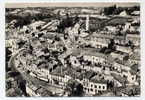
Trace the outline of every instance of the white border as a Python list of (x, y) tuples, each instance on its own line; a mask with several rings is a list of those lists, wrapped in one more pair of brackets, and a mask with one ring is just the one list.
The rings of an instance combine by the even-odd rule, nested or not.
[[(87, 99), (91, 100), (95, 99), (104, 100), (111, 100), (109, 99), (118, 100), (145, 100), (145, 95), (144, 97), (145, 91), (145, 74), (144, 76), (145, 70), (145, 63), (144, 59), (145, 55), (145, 32), (144, 34), (145, 28), (145, 13), (144, 15), (145, 9), (145, 3), (144, 1), (136, 0), (80, 0), (82, 1), (75, 0), (71, 1), (63, 0), (4, 0), (0, 1), (0, 66), (1, 64), (0, 69), (0, 100), (5, 100), (14, 99), (23, 100), (28, 99), (33, 100), (37, 99), (41, 100), (48, 99), (52, 100), (53, 99), (62, 100), (67, 99), (71, 100), (73, 99), (78, 100), (80, 99), (89, 100)], [(44, 2), (140, 2), (141, 4), (141, 97), (80, 97), (82, 98), (76, 97), (37, 97), (39, 98), (33, 97), (28, 98), (22, 97), (5, 97), (5, 3), (39, 3), (39, 2), (43, 3)]]

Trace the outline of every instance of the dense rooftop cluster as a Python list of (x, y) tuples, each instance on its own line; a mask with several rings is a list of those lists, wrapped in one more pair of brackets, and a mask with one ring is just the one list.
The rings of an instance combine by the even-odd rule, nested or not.
[[(9, 91), (16, 91), (17, 88), (13, 88), (10, 90), (10, 87), (12, 87), (11, 83), (15, 84), (15, 80), (14, 76), (11, 77), (6, 79), (7, 91), (7, 96), (139, 96), (140, 94), (140, 16), (140, 12), (138, 7), (126, 8), (116, 8), (116, 5), (111, 8), (100, 8), (98, 13), (95, 9), (87, 8), (67, 8), (55, 8), (51, 9), (41, 8), (34, 8), (36, 9), (28, 8), (6, 9), (6, 58), (7, 62), (6, 65), (6, 69), (7, 73), (14, 71), (13, 73), (20, 72), (21, 79), (25, 80), (25, 89), (18, 88), (23, 94), (8, 95), (11, 93)], [(19, 81), (19, 75), (16, 75), (15, 77), (17, 77), (16, 81)], [(114, 13), (108, 11), (114, 9)], [(30, 18), (27, 20), (28, 16), (29, 14)]]

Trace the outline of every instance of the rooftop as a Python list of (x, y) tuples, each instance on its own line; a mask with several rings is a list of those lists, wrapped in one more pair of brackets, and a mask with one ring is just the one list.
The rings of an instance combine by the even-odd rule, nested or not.
[(131, 64), (128, 60), (126, 61), (121, 60), (117, 58), (113, 60), (115, 61), (115, 62), (119, 64), (124, 65), (130, 67)]
[(131, 59), (140, 61), (141, 58), (139, 57), (141, 56), (136, 53), (133, 53), (132, 56), (131, 54), (129, 58)]
[(79, 79), (85, 79), (83, 78), (88, 79), (89, 79), (89, 80), (96, 75), (96, 73), (92, 71), (88, 71), (81, 73), (79, 77)]
[(126, 80), (126, 78), (122, 77), (121, 76), (114, 73), (111, 73), (111, 74), (114, 78), (115, 79), (121, 83), (124, 84)]
[(36, 92), (40, 94), (42, 96), (51, 96), (53, 94), (51, 92), (46, 89), (41, 87), (42, 88), (37, 89), (37, 91)]

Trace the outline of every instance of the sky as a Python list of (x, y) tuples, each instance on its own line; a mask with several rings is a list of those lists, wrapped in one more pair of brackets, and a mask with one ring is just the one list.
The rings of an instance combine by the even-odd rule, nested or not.
[(17, 8), (32, 7), (104, 7), (111, 6), (115, 4), (120, 7), (120, 6), (123, 7), (129, 7), (137, 5), (139, 5), (139, 3), (132, 2), (128, 3), (127, 2), (121, 3), (114, 2), (116, 3), (108, 2), (103, 3), (99, 2), (100, 3), (96, 2), (90, 3), (92, 2), (88, 3), (74, 3), (76, 2), (70, 3), (65, 2), (63, 3), (64, 2), (58, 3), (50, 3), (46, 2), (48, 3), (6, 3), (5, 7), (8, 8)]

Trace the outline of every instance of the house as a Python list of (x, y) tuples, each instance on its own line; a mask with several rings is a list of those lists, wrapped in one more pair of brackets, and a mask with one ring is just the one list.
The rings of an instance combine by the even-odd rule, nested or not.
[(6, 40), (6, 45), (5, 43), (6, 47), (9, 47), (10, 48), (12, 52), (18, 49), (17, 40), (18, 39), (8, 39), (10, 40)]
[(48, 69), (46, 68), (41, 68), (40, 71), (44, 77), (45, 76), (51, 75), (49, 74), (50, 72), (49, 71), (49, 67)]
[(113, 32), (113, 33), (117, 31), (117, 28), (113, 26), (106, 26), (106, 28), (108, 31)]
[(140, 44), (140, 34), (127, 34), (126, 36), (126, 40), (129, 41), (130, 41), (134, 44), (132, 45), (139, 46)]
[(96, 64), (97, 65), (91, 65), (93, 64), (89, 62), (91, 61), (82, 61), (80, 66), (78, 66), (79, 68), (87, 71), (91, 71), (89, 70), (96, 72), (101, 72), (102, 70), (102, 68)]
[(134, 70), (125, 71), (127, 70), (122, 70), (122, 77), (126, 77), (127, 83), (129, 85), (138, 85), (136, 73)]
[(111, 52), (110, 54), (112, 57), (113, 58), (117, 58), (121, 60), (125, 60), (123, 59), (127, 57), (130, 56), (126, 53), (119, 51), (113, 51), (115, 52)]
[(133, 85), (137, 84), (136, 81), (136, 72), (132, 70), (131, 69), (128, 73), (127, 79), (129, 83), (129, 84), (133, 84)]
[(89, 49), (91, 50), (86, 49), (85, 51), (85, 48), (82, 52), (83, 57), (84, 61), (91, 61), (93, 63), (99, 63), (97, 62), (103, 63), (105, 60), (106, 56), (104, 54), (97, 52), (96, 52), (92, 49), (93, 50)]
[(130, 14), (137, 16), (140, 16), (140, 11), (134, 11)]
[(52, 80), (54, 84), (64, 87), (62, 86), (65, 86), (68, 81), (68, 80), (72, 79), (69, 75), (65, 74), (65, 70), (67, 70), (67, 68), (64, 68), (58, 67), (54, 70), (52, 70), (54, 71), (50, 73), (50, 80)]
[(119, 87), (123, 86), (123, 83), (119, 81), (118, 80), (113, 78), (114, 85), (115, 87)]
[(114, 77), (113, 82), (114, 80), (114, 85), (117, 87), (124, 86), (127, 81), (127, 78), (122, 76), (123, 75), (120, 75), (116, 73), (112, 73), (110, 74)]
[(141, 63), (140, 60), (140, 58), (141, 60), (140, 55), (137, 54), (139, 53), (134, 53), (130, 55), (128, 60), (129, 60), (130, 63), (135, 64), (140, 64)]
[(58, 85), (63, 87), (64, 86), (65, 86), (69, 79), (70, 81), (71, 77), (70, 76), (58, 73), (59, 74), (53, 74), (51, 73), (50, 77), (51, 75), (51, 79), (55, 85)]
[(78, 35), (82, 38), (85, 37), (89, 35), (89, 33), (84, 30), (86, 29), (80, 29), (80, 35)]
[(37, 21), (35, 22), (31, 24), (30, 23), (30, 28), (31, 26), (33, 30), (37, 30), (39, 26), (40, 27), (41, 27), (46, 23), (42, 21)]
[(132, 53), (132, 49), (130, 47), (121, 45), (116, 45), (116, 50), (119, 51), (124, 52), (129, 54)]
[(134, 53), (139, 55), (140, 51), (140, 46), (137, 46), (133, 48), (133, 53)]
[(121, 72), (121, 70), (124, 70), (129, 71), (130, 69), (130, 65), (131, 65), (129, 61), (124, 61), (117, 59), (115, 59), (114, 62), (113, 67), (114, 65), (114, 67), (117, 71)]
[(106, 81), (101, 81), (100, 79), (100, 81), (93, 79), (89, 81), (90, 80), (84, 79), (82, 82), (84, 89), (85, 93), (89, 95), (94, 95), (98, 93), (99, 92), (106, 91), (107, 89), (107, 85)]
[(119, 16), (124, 17), (129, 17), (129, 16), (125, 10), (121, 12), (120, 12)]
[(106, 65), (111, 65), (113, 60), (113, 58), (111, 56), (107, 55), (104, 54), (97, 51), (95, 50), (97, 49), (90, 49), (92, 48), (87, 49), (89, 48), (85, 48), (81, 51), (81, 55), (83, 55), (84, 62), (85, 61), (91, 61), (92, 64), (96, 64), (100, 63)]
[(52, 96), (53, 95), (52, 92), (51, 92), (45, 88), (41, 87), (39, 88), (35, 91), (39, 96), (44, 97)]
[(131, 25), (131, 23), (127, 23), (129, 22), (125, 23), (125, 25), (123, 31), (125, 32), (130, 29)]
[(41, 96), (35, 92), (38, 88), (41, 88), (39, 87), (34, 86), (36, 85), (30, 84), (26, 84), (26, 92), (31, 96)]
[(117, 44), (124, 45), (126, 43), (125, 38), (124, 36), (118, 36), (114, 37), (114, 42)]
[[(98, 81), (98, 77), (94, 77), (98, 74), (97, 73), (90, 70), (91, 71), (86, 71), (80, 72), (82, 73), (78, 76), (80, 77), (76, 77), (76, 81), (77, 79), (78, 81), (79, 82), (83, 85), (85, 93), (89, 95), (94, 95), (99, 92), (104, 91), (108, 90), (107, 89), (107, 84), (105, 80), (99, 80)], [(99, 74), (99, 78), (101, 79), (102, 78), (102, 74), (101, 77)]]
[(105, 41), (91, 41), (92, 48), (93, 47), (99, 48), (108, 47), (108, 45), (109, 43)]
[(90, 46), (91, 45), (94, 47), (99, 48), (108, 47), (109, 42), (110, 44), (110, 38), (111, 40), (114, 36), (115, 35), (105, 34), (96, 33), (94, 32), (91, 36), (89, 42), (90, 42)]
[(37, 97), (44, 96), (52, 96), (52, 93), (46, 89), (40, 86), (36, 86), (30, 83), (29, 82), (26, 86), (26, 90), (29, 95), (33, 97), (33, 96)]
[(80, 63), (76, 57), (71, 55), (70, 57), (70, 61), (72, 65), (76, 67), (80, 66)]

